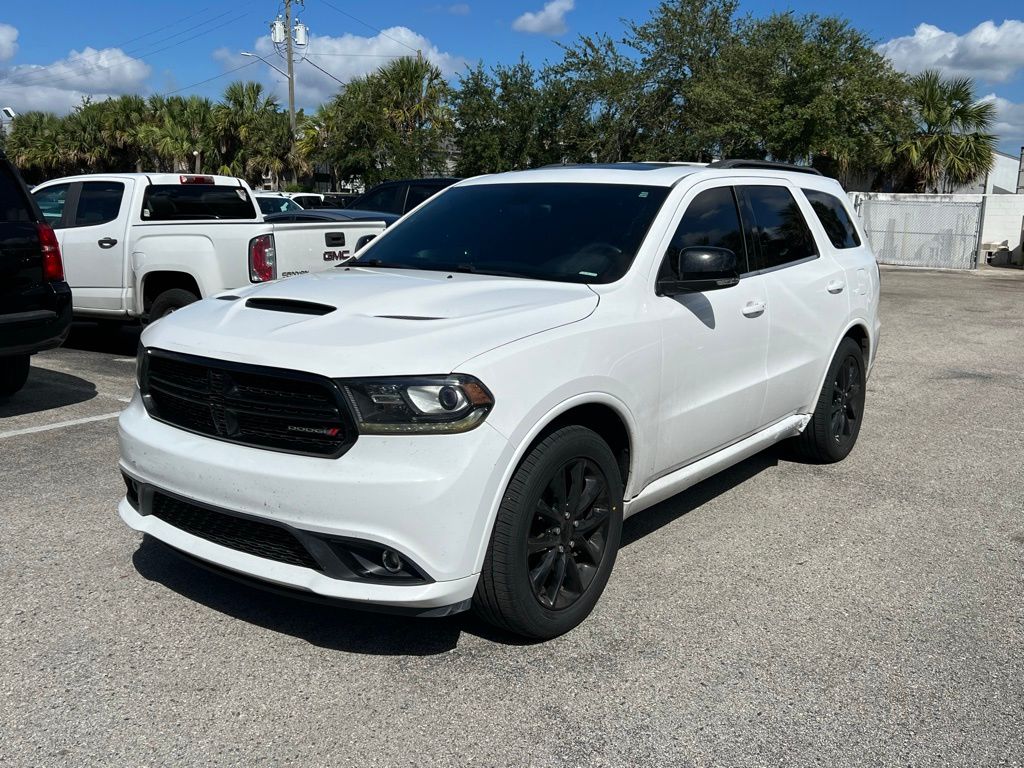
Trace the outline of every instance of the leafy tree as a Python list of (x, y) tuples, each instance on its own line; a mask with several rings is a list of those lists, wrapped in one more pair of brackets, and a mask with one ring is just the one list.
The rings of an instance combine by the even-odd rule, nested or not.
[(908, 171), (916, 187), (933, 192), (950, 192), (957, 186), (974, 182), (991, 168), (996, 139), (989, 131), (995, 119), (995, 104), (974, 99), (974, 82), (969, 78), (958, 77), (943, 79), (938, 72), (929, 70), (913, 78), (910, 83), (910, 107), (914, 128), (892, 146), (888, 157), (896, 167)]

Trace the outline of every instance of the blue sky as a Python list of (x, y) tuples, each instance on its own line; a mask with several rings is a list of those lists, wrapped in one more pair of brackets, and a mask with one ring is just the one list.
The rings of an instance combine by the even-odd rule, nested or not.
[[(193, 92), (216, 97), (231, 79), (258, 78), (283, 97), (285, 81), (262, 63), (238, 56), (245, 49), (273, 56), (266, 25), (281, 9), (277, 0), (212, 0), (84, 3), (79, 0), (49, 0), (44, 15), (31, 3), (6, 3), (0, 14), (0, 104), (22, 112), (36, 107), (65, 112), (85, 94), (98, 98), (119, 93)], [(452, 75), (470, 62), (508, 63), (523, 55), (536, 64), (560, 57), (556, 42), (595, 32), (622, 33), (621, 16), (643, 20), (658, 3), (653, 0), (614, 3), (595, 0), (499, 0), (368, 2), (361, 0), (308, 0), (298, 15), (311, 31), (310, 59), (342, 80), (376, 67), (392, 56), (420, 49)], [(1024, 141), (1024, 23), (1021, 5), (1002, 0), (983, 3), (862, 1), (854, 3), (746, 1), (740, 12), (762, 15), (778, 10), (844, 15), (878, 42), (897, 67), (912, 72), (929, 66), (976, 77), (978, 96), (996, 101), (1001, 150), (1015, 155)], [(311, 107), (329, 97), (337, 83), (306, 63), (296, 71), (299, 106)], [(233, 74), (226, 71), (249, 64)]]

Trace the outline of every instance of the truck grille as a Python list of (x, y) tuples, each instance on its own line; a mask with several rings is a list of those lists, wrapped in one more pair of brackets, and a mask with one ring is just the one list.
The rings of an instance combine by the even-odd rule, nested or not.
[(276, 561), (319, 571), (324, 570), (298, 539), (289, 531), (282, 527), (222, 513), (154, 491), (152, 502), (152, 515), (185, 532), (212, 542), (241, 552)]
[(331, 380), (316, 375), (176, 354), (154, 349), (146, 349), (141, 367), (140, 385), (147, 409), (153, 418), (185, 430), (230, 442), (276, 451), (332, 458), (342, 455), (355, 441), (357, 432), (340, 392)]

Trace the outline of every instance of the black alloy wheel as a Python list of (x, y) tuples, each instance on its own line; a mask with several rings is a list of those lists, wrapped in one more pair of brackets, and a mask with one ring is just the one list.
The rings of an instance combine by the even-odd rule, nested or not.
[(858, 358), (850, 354), (841, 361), (833, 382), (832, 406), (830, 422), (832, 439), (837, 443), (841, 444), (857, 434), (859, 422), (863, 412), (864, 398), (864, 390), (862, 384), (861, 366)]
[(525, 637), (543, 640), (561, 635), (577, 626), (590, 614), (605, 588), (614, 565), (621, 537), (624, 487), (620, 465), (606, 442), (595, 432), (583, 426), (570, 425), (552, 431), (531, 447), (516, 469), (499, 506), (473, 600), (473, 608), (486, 622)]
[(842, 340), (830, 364), (813, 413), (803, 432), (793, 440), (799, 452), (805, 459), (818, 463), (830, 463), (842, 460), (851, 452), (857, 440), (864, 416), (866, 389), (864, 354), (861, 345), (848, 336)]
[(557, 469), (538, 500), (527, 543), (528, 568), (534, 596), (547, 609), (561, 610), (575, 603), (591, 585), (605, 555), (610, 523), (610, 502), (607, 479), (599, 466), (588, 458), (577, 457)]

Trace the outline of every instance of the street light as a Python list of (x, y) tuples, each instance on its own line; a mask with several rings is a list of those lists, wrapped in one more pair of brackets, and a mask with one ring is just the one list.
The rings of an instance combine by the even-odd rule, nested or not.
[(244, 57), (251, 57), (259, 59), (275, 70), (289, 80), (293, 77), (273, 64), (263, 56), (250, 52), (244, 51), (239, 54)]

